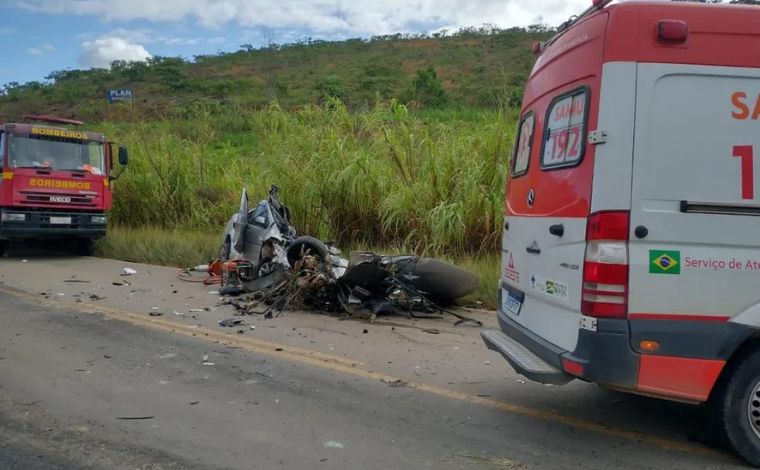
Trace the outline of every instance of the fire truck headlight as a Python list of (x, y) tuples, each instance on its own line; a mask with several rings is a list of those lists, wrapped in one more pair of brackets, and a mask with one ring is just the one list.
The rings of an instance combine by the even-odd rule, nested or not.
[(91, 219), (91, 223), (96, 224), (106, 224), (107, 222), (107, 216), (92, 216)]
[(26, 214), (20, 213), (5, 213), (5, 212), (0, 215), (0, 221), (5, 222), (22, 222), (26, 221)]

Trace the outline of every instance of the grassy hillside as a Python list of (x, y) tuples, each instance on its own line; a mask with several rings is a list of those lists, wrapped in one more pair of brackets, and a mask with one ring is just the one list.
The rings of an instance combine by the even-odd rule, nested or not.
[[(51, 113), (93, 121), (116, 120), (163, 116), (199, 102), (233, 103), (245, 107), (263, 107), (276, 100), (285, 110), (337, 97), (353, 109), (370, 106), (377, 100), (395, 99), (421, 107), (463, 107), (496, 108), (499, 103), (519, 101), (523, 84), (534, 59), (529, 49), (533, 42), (548, 37), (548, 28), (536, 26), (504, 30), (483, 28), (463, 30), (448, 36), (416, 37), (398, 35), (333, 42), (304, 40), (294, 44), (256, 49), (244, 44), (237, 52), (198, 56), (191, 59), (156, 57), (144, 63), (115, 63), (111, 69), (53, 71), (46, 82), (16, 83), (7, 84), (0, 98), (0, 119), (14, 119), (24, 113)], [(105, 97), (106, 90), (113, 88), (132, 88), (137, 96), (131, 110), (121, 106), (108, 106)]]

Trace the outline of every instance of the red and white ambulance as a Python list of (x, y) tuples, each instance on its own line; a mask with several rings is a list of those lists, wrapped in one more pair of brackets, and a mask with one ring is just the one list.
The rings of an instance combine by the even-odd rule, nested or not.
[(537, 60), (526, 87), (508, 187), (504, 223), (499, 318), (500, 330), (484, 330), (482, 336), (489, 348), (499, 351), (519, 373), (539, 382), (562, 384), (575, 378), (634, 393), (697, 404), (710, 403), (718, 426), (735, 450), (752, 464), (760, 466), (760, 7), (676, 2), (628, 2), (609, 5), (609, 1), (595, 0), (591, 7), (549, 41), (536, 47)]

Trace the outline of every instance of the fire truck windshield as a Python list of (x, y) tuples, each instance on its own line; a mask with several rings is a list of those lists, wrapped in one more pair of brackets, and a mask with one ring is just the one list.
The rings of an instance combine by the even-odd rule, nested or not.
[(103, 144), (99, 142), (43, 136), (28, 136), (10, 135), (8, 139), (8, 165), (15, 168), (46, 168), (58, 170), (75, 170), (84, 171), (94, 174), (103, 174), (104, 164), (104, 155)]

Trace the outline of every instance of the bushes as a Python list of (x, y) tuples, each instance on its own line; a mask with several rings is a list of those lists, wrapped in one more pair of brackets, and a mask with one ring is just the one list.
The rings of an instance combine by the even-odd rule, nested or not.
[(263, 110), (253, 110), (231, 104), (188, 108), (177, 119), (144, 124), (101, 124), (100, 130), (130, 148), (130, 166), (122, 179), (113, 184), (116, 192), (111, 220), (122, 226), (196, 227), (216, 234), (235, 209), (241, 188), (247, 186), (253, 202), (264, 197), (272, 182), (282, 187), (282, 198), (291, 208), (298, 231), (337, 241), (342, 245), (396, 246), (421, 251), (455, 254), (496, 250), (500, 239), (506, 172), (516, 119), (514, 111), (438, 112), (430, 117), (412, 112), (400, 104), (379, 104), (365, 112), (351, 113), (337, 99), (320, 106), (308, 106), (287, 113), (274, 103)]
[(444, 105), (448, 102), (448, 93), (444, 89), (441, 82), (438, 78), (436, 72), (432, 66), (429, 66), (425, 69), (421, 69), (417, 71), (408, 91), (404, 96), (404, 102), (415, 101), (419, 106), (426, 107), (440, 107)]

